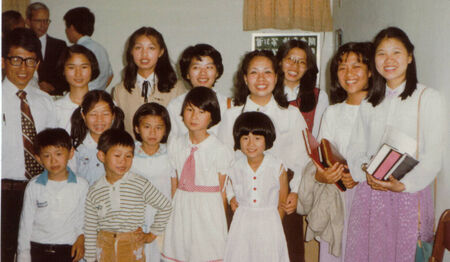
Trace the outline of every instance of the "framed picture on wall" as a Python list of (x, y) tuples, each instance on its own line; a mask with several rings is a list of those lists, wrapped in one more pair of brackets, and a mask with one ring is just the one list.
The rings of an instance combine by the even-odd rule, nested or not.
[(306, 42), (311, 48), (313, 53), (316, 57), (316, 62), (319, 69), (320, 67), (320, 49), (321, 45), (320, 40), (320, 33), (299, 32), (297, 33), (252, 33), (252, 50), (261, 49), (265, 49), (272, 50), (275, 55), (279, 46), (284, 43), (292, 39), (301, 40)]

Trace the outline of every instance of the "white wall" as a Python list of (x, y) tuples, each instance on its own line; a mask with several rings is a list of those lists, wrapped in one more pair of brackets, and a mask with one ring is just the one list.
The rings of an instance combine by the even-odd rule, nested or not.
[[(419, 82), (439, 90), (447, 99), (447, 109), (450, 110), (450, 39), (450, 0), (442, 0), (427, 1), (419, 0), (376, 0), (335, 0), (333, 5), (334, 11), (334, 27), (343, 29), (344, 42), (351, 41), (361, 41), (372, 40), (378, 31), (388, 26), (396, 26), (405, 30), (415, 46), (415, 53)], [(450, 161), (446, 158), (443, 170), (438, 176), (437, 191), (436, 220), (444, 210), (450, 208)], [(445, 261), (450, 261), (450, 255), (447, 251)], [(450, 154), (448, 145), (446, 157)], [(448, 133), (450, 138), (450, 126)]]
[[(108, 51), (114, 72), (113, 86), (121, 81), (123, 50), (127, 39), (133, 31), (142, 26), (152, 26), (162, 33), (168, 47), (170, 56), (173, 63), (177, 63), (181, 53), (187, 46), (203, 42), (210, 44), (221, 52), (225, 69), (222, 77), (218, 81), (217, 85), (224, 94), (231, 95), (232, 81), (242, 55), (251, 49), (251, 32), (243, 32), (242, 25), (243, 1), (197, 0), (172, 0), (168, 1), (152, 0), (135, 0), (131, 1), (115, 0), (97, 0), (93, 1), (83, 0), (76, 1), (62, 0), (41, 0), (50, 7), (50, 14), (52, 21), (49, 30), (49, 34), (67, 41), (64, 31), (65, 26), (62, 18), (67, 10), (80, 6), (87, 6), (96, 16), (96, 21), (93, 39), (101, 43)], [(327, 33), (325, 39), (322, 58), (322, 65), (326, 66), (332, 51), (332, 33)], [(320, 70), (323, 72), (321, 83), (325, 83), (325, 70)], [(280, 32), (275, 30), (262, 30), (256, 32)]]

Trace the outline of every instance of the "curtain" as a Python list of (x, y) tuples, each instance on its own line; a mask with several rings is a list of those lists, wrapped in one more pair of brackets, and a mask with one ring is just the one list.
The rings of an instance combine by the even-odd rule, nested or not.
[(265, 28), (284, 29), (300, 29), (306, 31), (323, 32), (325, 31), (333, 31), (330, 0), (244, 0), (244, 4), (243, 25), (244, 31), (256, 30)]
[(14, 10), (20, 12), (24, 18), (25, 19), (26, 18), (25, 15), (27, 6), (30, 4), (30, 0), (2, 0), (2, 12), (10, 10)]

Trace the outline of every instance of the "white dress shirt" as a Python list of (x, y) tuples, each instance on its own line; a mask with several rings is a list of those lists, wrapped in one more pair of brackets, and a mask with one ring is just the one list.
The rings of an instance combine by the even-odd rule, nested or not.
[[(385, 97), (383, 101), (375, 107), (365, 100), (361, 104), (358, 116), (353, 131), (347, 152), (349, 165), (352, 176), (355, 181), (366, 181), (365, 173), (361, 169), (361, 164), (369, 162), (370, 157), (376, 153), (381, 145), (382, 138), (387, 128), (392, 128), (401, 132), (416, 140), (417, 136), (417, 116), (419, 95), (425, 86), (421, 84), (417, 84), (417, 88), (412, 95), (404, 100), (399, 96), (404, 90), (406, 81), (396, 89), (395, 94)], [(420, 107), (419, 144), (419, 162), (401, 181), (405, 186), (405, 192), (413, 193), (421, 190), (427, 187), (434, 179), (442, 167), (444, 153), (446, 149), (446, 137), (448, 116), (446, 114), (445, 98), (435, 89), (427, 88), (423, 94)], [(389, 88), (386, 86), (386, 95), (388, 95)]]
[[(318, 137), (322, 116), (326, 109), (329, 105), (329, 101), (328, 96), (326, 92), (320, 89), (319, 93), (314, 116), (314, 125), (312, 130), (311, 131), (314, 137)], [(293, 101), (297, 99), (298, 94), (299, 90), (299, 86), (298, 86), (293, 89), (290, 88), (286, 86), (284, 88), (284, 93), (286, 94), (288, 102), (289, 101)]]
[[(234, 140), (232, 132), (234, 123), (237, 117), (243, 112), (259, 111), (268, 115), (274, 124), (276, 133), (276, 138), (272, 148), (266, 151), (273, 154), (276, 157), (282, 160), (286, 167), (294, 171), (294, 176), (290, 183), (291, 190), (297, 193), (300, 182), (302, 169), (310, 159), (306, 151), (304, 142), (302, 136), (302, 132), (307, 126), (299, 110), (293, 106), (286, 108), (280, 107), (272, 96), (271, 100), (265, 106), (261, 106), (253, 102), (248, 95), (245, 105), (230, 108), (225, 114), (219, 128), (218, 138), (233, 150), (234, 146)], [(241, 151), (236, 151), (238, 155), (242, 154)]]
[(63, 128), (70, 134), (71, 130), (71, 117), (73, 113), (73, 111), (79, 107), (80, 106), (74, 103), (73, 103), (71, 99), (70, 98), (70, 93), (67, 93), (67, 94), (55, 101), (56, 112), (57, 122), (57, 126)]
[[(169, 135), (170, 139), (173, 137), (179, 136), (188, 133), (188, 129), (186, 127), (180, 114), (181, 112), (183, 103), (187, 93), (185, 93), (170, 101), (167, 107), (170, 116), (171, 126), (171, 131)], [(222, 119), (227, 109), (227, 97), (219, 93), (212, 89), (216, 94), (219, 103), (221, 115)], [(216, 135), (218, 134), (219, 123), (209, 129), (208, 128), (208, 132)]]
[[(3, 112), (2, 117), (2, 178), (7, 179), (22, 180), (26, 180), (25, 173), (25, 165), (23, 144), (21, 120), (20, 98), (16, 94), (19, 90), (16, 86), (9, 81), (6, 76), (2, 84), (2, 108)], [(27, 98), (37, 133), (46, 128), (51, 128), (56, 126), (56, 121), (55, 106), (51, 97), (37, 87), (30, 83), (23, 89), (27, 94)]]
[(97, 42), (93, 40), (88, 36), (82, 36), (77, 42), (77, 44), (84, 46), (94, 53), (97, 59), (100, 71), (99, 76), (94, 80), (89, 83), (89, 90), (99, 89), (101, 90), (105, 90), (108, 80), (113, 73), (109, 59), (108, 53), (107, 53), (106, 49)]
[(89, 187), (87, 181), (82, 178), (78, 177), (69, 169), (69, 174), (68, 179), (63, 181), (54, 181), (48, 179), (48, 172), (46, 171), (30, 180), (25, 190), (24, 201), (20, 223), (18, 242), (18, 262), (31, 261), (30, 252), (30, 241), (45, 244), (59, 244), (72, 245), (76, 240), (79, 235), (83, 234), (84, 214), (84, 208), (85, 200)]

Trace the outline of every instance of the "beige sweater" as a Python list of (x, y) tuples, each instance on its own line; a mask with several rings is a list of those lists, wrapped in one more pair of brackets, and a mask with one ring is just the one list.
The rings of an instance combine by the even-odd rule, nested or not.
[[(136, 85), (132, 90), (131, 94), (125, 89), (123, 81), (114, 87), (113, 94), (113, 98), (117, 106), (118, 106), (124, 111), (125, 117), (124, 122), (125, 126), (125, 130), (129, 133), (134, 137), (133, 126), (132, 122), (134, 114), (141, 105), (144, 104), (144, 97), (141, 96), (141, 91), (140, 87)], [(161, 92), (155, 87), (150, 95), (149, 94), (148, 102), (155, 102), (162, 105), (166, 107), (171, 100), (187, 91), (182, 81), (178, 81), (175, 85), (170, 92), (166, 93)]]
[(299, 186), (297, 212), (302, 215), (307, 215), (306, 219), (308, 222), (305, 241), (309, 241), (318, 236), (321, 240), (326, 241), (329, 245), (329, 253), (337, 257), (341, 255), (342, 243), (342, 236), (344, 224), (344, 207), (340, 192), (336, 185), (332, 184), (325, 184), (315, 181), (316, 166), (310, 161), (304, 168), (301, 182)]

